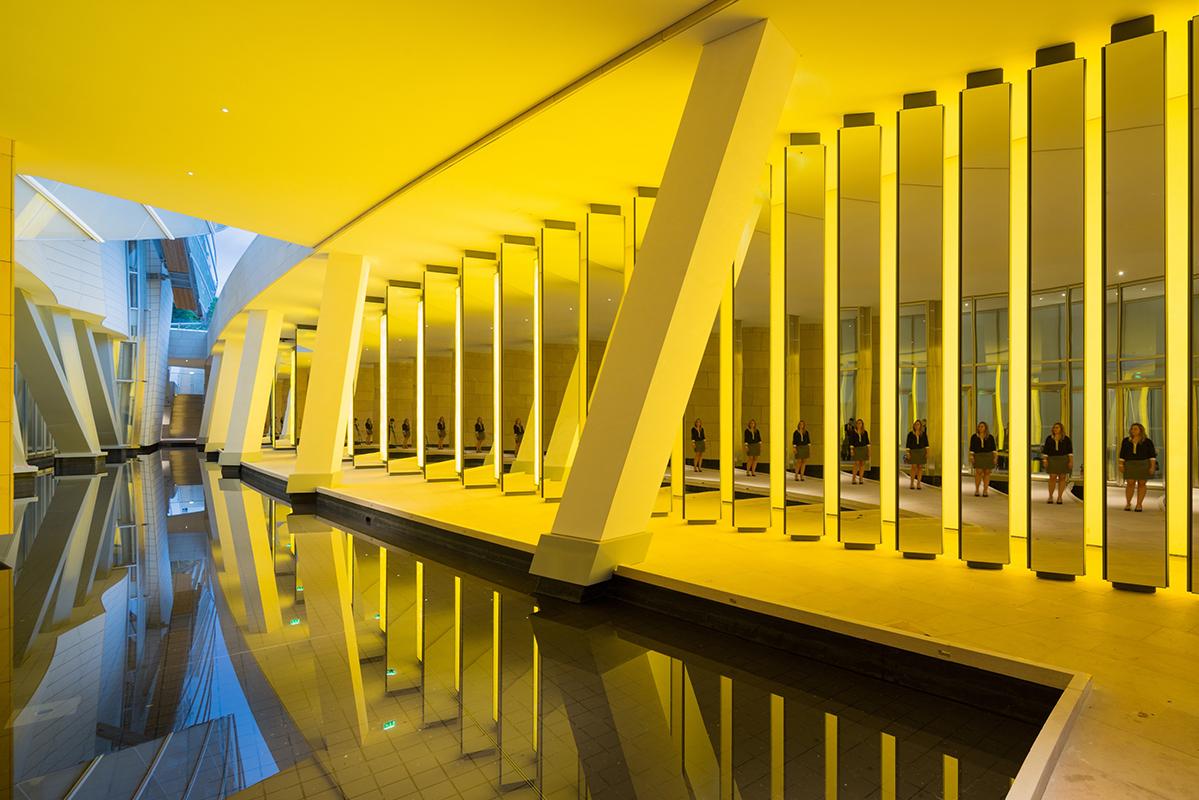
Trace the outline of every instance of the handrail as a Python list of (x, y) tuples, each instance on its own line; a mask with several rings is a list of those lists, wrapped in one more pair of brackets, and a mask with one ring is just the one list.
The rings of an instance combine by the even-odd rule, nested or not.
[(174, 730), (164, 737), (145, 773), (137, 789), (130, 800), (140, 800), (140, 799), (149, 785), (155, 770), (158, 766), (165, 754), (166, 749), (174, 738)]
[(203, 761), (206, 754), (210, 738), (211, 738), (214, 721), (210, 720), (206, 728), (205, 734), (201, 744), (200, 752), (197, 757), (190, 776), (182, 794), (181, 800), (188, 800), (197, 780), (199, 774), (203, 765)]
[(81, 773), (65, 795), (63, 800), (72, 800), (76, 795), (96, 768), (101, 760), (102, 756), (98, 755), (92, 759)]

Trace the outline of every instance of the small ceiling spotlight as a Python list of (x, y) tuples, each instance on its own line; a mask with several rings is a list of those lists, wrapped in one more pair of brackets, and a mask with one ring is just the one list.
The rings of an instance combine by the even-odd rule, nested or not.
[(225, 107), (222, 107), (221, 110), (222, 113), (229, 113), (229, 108)]
[(189, 171), (186, 172), (187, 176), (194, 176), (194, 172), (189, 170)]
[(1122, 276), (1121, 277), (1125, 275), (1125, 273), (1122, 269), (1121, 271), (1118, 271), (1118, 276)]

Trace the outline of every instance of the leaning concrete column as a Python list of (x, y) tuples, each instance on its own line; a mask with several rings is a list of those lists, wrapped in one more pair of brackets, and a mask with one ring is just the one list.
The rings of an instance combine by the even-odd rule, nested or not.
[(754, 209), (755, 194), (793, 77), (796, 54), (776, 27), (764, 19), (704, 46), (635, 270), (608, 345), (574, 463), (551, 534), (542, 537), (531, 569), (535, 575), (578, 587), (605, 581), (616, 564), (641, 561), (650, 545), (646, 528), (661, 480), (661, 465), (666, 462), (746, 223)]
[(218, 380), (222, 359), (223, 342), (218, 342), (214, 347), (207, 373), (204, 401), (200, 425), (197, 438), (197, 444), (203, 445), (207, 442)]
[(288, 480), (288, 493), (313, 492), (317, 486), (333, 486), (340, 473), (345, 424), (350, 415), (352, 396), (347, 390), (354, 378), (360, 347), (360, 336), (369, 266), (362, 256), (333, 253), (329, 257), (307, 392), (295, 472)]
[(217, 453), (224, 448), (231, 418), (231, 412), (241, 358), (242, 346), (240, 337), (229, 337), (224, 342), (219, 373), (216, 377), (216, 384), (213, 394), (211, 414), (205, 447), (206, 452)]
[(260, 457), (263, 430), (274, 372), (282, 321), (282, 312), (275, 310), (250, 310), (248, 316), (233, 398), (226, 444), (218, 459), (221, 465), (237, 465), (244, 461), (254, 461)]

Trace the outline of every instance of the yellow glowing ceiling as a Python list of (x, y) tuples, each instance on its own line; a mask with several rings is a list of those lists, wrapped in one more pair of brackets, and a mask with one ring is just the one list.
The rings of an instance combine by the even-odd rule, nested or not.
[[(306, 244), (314, 244), (458, 149), (593, 68), (702, 5), (694, 0), (618, 0), (597, 4), (521, 0), (507, 3), (415, 3), (210, 3), (201, 13), (162, 3), (14, 3), (0, 38), (0, 65), (11, 89), (0, 94), (0, 134), (18, 140), (18, 169)], [(415, 279), (424, 263), (458, 263), (465, 248), (496, 250), (502, 234), (533, 235), (545, 218), (582, 222), (588, 202), (630, 205), (636, 186), (658, 183), (702, 43), (766, 15), (779, 26), (800, 52), (800, 65), (779, 132), (817, 130), (830, 137), (842, 113), (873, 111), (889, 126), (905, 92), (937, 89), (951, 123), (966, 71), (1001, 66), (1015, 85), (1013, 103), (1022, 104), (1024, 75), (1037, 48), (1074, 39), (1094, 72), (1111, 22), (1153, 12), (1159, 28), (1180, 32), (1195, 6), (1171, 0), (1136, 6), (1105, 0), (990, 4), (796, 3), (785, 0), (742, 0), (605, 77), (364, 217), (330, 246), (367, 254), (374, 264), (370, 292), (379, 295), (387, 278)], [(268, 290), (271, 304), (297, 305), (291, 319), (314, 317), (323, 263), (316, 260)], [(1185, 43), (1171, 32), (1170, 60), (1186, 62)], [(1098, 113), (1098, 97), (1091, 96), (1087, 113)], [(1175, 81), (1171, 96), (1186, 91)]]

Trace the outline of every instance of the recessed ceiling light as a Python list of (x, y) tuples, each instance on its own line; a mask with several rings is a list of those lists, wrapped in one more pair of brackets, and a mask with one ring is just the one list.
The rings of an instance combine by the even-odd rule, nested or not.
[(222, 113), (229, 113), (229, 109), (226, 107), (222, 107), (221, 110)]
[(194, 176), (194, 172), (189, 170), (185, 173), (189, 176)]
[(1124, 276), (1125, 272), (1121, 270), (1122, 271), (1118, 271), (1118, 276)]

